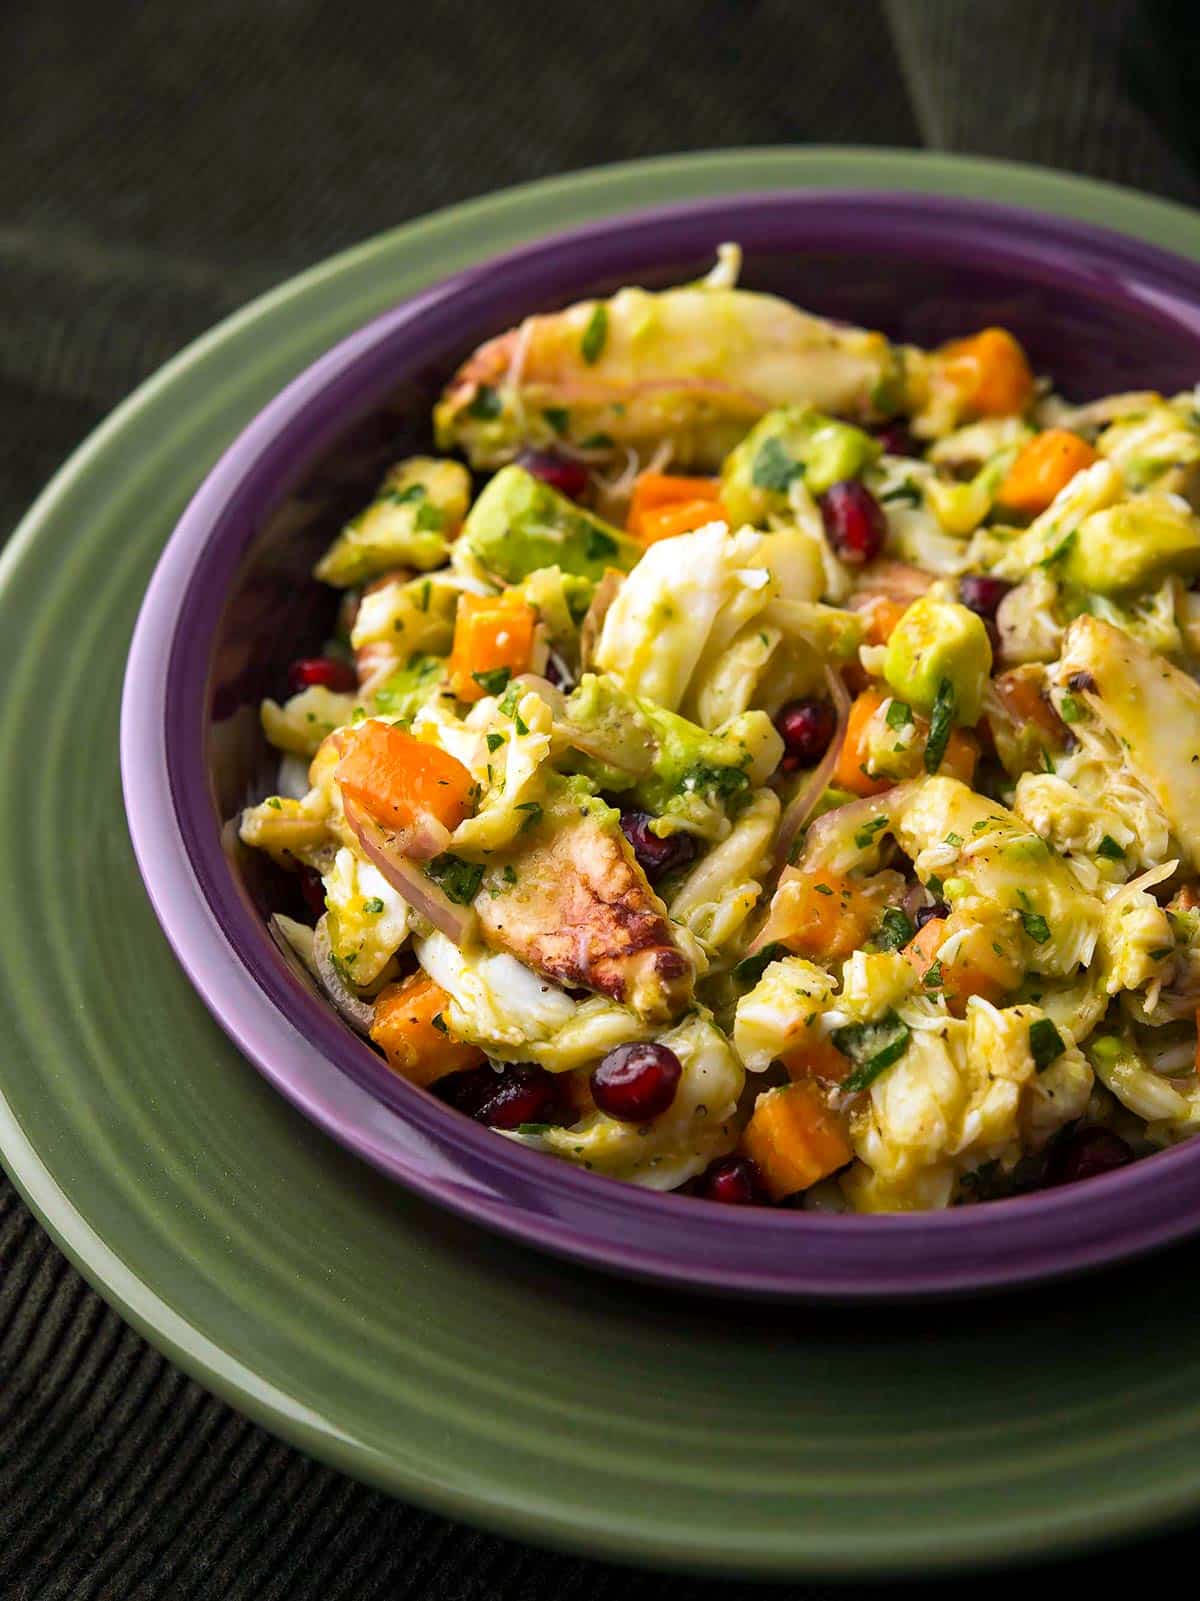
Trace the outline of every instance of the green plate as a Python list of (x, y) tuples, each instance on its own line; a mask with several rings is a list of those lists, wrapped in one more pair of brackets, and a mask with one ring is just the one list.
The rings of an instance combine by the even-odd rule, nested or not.
[(188, 497), (235, 433), (287, 379), (345, 332), (434, 279), (530, 237), (620, 210), (696, 196), (798, 186), (901, 188), (990, 197), (1106, 224), (1196, 256), (1200, 231), (1190, 213), (1097, 184), (983, 162), (862, 151), (775, 150), (676, 158), (552, 181), (455, 209), (374, 240), (282, 287), (193, 346), (127, 402), (72, 460), (31, 513), (0, 567), (1, 956), (8, 997), (0, 1105), (0, 1150), (16, 1183), (63, 1249), (125, 1317), (184, 1368), (256, 1419), (315, 1455), (400, 1495), (519, 1536), (631, 1560), (764, 1575), (857, 1574), (952, 1568), (1094, 1543), (1195, 1511), (1200, 1502), (1200, 1254), (1195, 1246), (1062, 1290), (925, 1310), (845, 1311), (726, 1304), (621, 1283), (533, 1255), (433, 1210), (356, 1162), (301, 1118), (233, 1050), (178, 970), (149, 909), (127, 841), (117, 774), (117, 702), (129, 634), (150, 569)]

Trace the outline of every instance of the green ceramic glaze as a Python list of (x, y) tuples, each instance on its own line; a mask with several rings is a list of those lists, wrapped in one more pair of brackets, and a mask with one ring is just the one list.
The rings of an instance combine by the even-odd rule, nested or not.
[(739, 190), (801, 186), (903, 188), (994, 198), (1100, 222), (1200, 258), (1200, 227), (1189, 213), (1107, 187), (996, 164), (870, 151), (753, 151), (673, 159), (557, 180), (461, 207), (375, 240), (283, 287), (193, 346), (129, 401), (71, 462), (33, 511), (0, 567), (1, 956), (7, 1002), (0, 1086), (0, 1148), (10, 1173), (64, 1250), (134, 1325), (201, 1381), (300, 1447), (400, 1495), (527, 1538), (638, 1561), (770, 1575), (945, 1569), (1093, 1543), (1194, 1511), (1200, 1500), (1200, 1251), (1194, 1246), (1061, 1290), (928, 1310), (828, 1311), (721, 1304), (620, 1283), (531, 1254), (430, 1209), (356, 1162), (298, 1116), (236, 1054), (178, 971), (146, 901), (127, 840), (117, 777), (117, 711), (123, 661), (141, 591), (177, 515), (218, 454), (271, 393), (340, 335), (429, 281), (532, 236), (628, 208)]

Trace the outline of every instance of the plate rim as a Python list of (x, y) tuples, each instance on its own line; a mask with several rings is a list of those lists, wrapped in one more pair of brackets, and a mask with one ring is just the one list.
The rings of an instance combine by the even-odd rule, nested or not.
[[(848, 1555), (814, 1562), (799, 1550), (773, 1553), (752, 1569), (705, 1551), (700, 1557), (659, 1543), (652, 1549), (618, 1528), (591, 1530), (515, 1509), (500, 1496), (453, 1493), (349, 1440), (298, 1396), (278, 1391), (174, 1311), (157, 1290), (104, 1243), (43, 1159), (0, 1083), (0, 1152), (16, 1188), (60, 1249), (104, 1299), (182, 1370), (272, 1432), (339, 1469), (443, 1514), (559, 1549), (626, 1561), (715, 1573), (826, 1577), (930, 1572), (947, 1567), (1033, 1560), (1048, 1553), (1089, 1548), (1183, 1519), (1200, 1503), (1200, 1486), (1127, 1495), (1119, 1506), (1106, 1506), (1102, 1530), (1080, 1518), (1065, 1530), (1039, 1524), (982, 1551), (951, 1537), (919, 1552), (885, 1553), (865, 1562)], [(521, 186), (433, 213), (339, 253), (252, 301), (180, 352), (115, 409), (68, 458), (33, 505), (0, 554), (0, 588), (6, 585), (47, 519), (126, 423), (204, 354), (250, 322), (336, 273), (370, 258), (381, 247), (466, 214), (473, 218), (536, 194), (551, 196), (584, 184), (603, 215), (604, 189), (642, 175), (695, 177), (722, 194), (721, 171), (741, 159), (779, 168), (779, 183), (764, 174), (759, 187), (822, 187), (828, 168), (846, 160), (873, 164), (872, 185), (923, 190), (923, 179), (942, 185), (931, 192), (960, 193), (959, 186), (991, 183), (1039, 191), (1025, 202), (1036, 208), (1055, 199), (1073, 216), (1075, 202), (1100, 212), (1115, 205), (1149, 225), (1196, 227), (1196, 215), (1183, 207), (1110, 184), (1010, 162), (877, 148), (809, 146), (704, 152), (601, 167)]]

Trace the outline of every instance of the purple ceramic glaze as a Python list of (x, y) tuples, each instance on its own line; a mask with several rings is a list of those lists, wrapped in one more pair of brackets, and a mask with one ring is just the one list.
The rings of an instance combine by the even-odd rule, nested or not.
[(571, 1168), (513, 1145), (396, 1078), (287, 964), (263, 926), (272, 890), (221, 827), (240, 805), (265, 793), (270, 771), (252, 707), (292, 658), (316, 648), (333, 606), (306, 574), (342, 507), (360, 496), (384, 460), (419, 439), (436, 386), (470, 347), (523, 315), (626, 282), (661, 284), (696, 275), (726, 238), (743, 243), (746, 285), (784, 292), (804, 306), (926, 344), (997, 321), (1023, 338), (1036, 365), (1076, 399), (1124, 387), (1185, 388), (1200, 375), (1200, 266), (1104, 230), (1009, 208), (912, 194), (775, 192), (616, 218), (521, 249), (461, 275), (372, 321), (296, 379), (241, 435), (199, 489), (168, 544), (146, 595), (130, 653), (122, 709), (122, 767), (128, 817), (139, 864), (161, 923), (203, 1000), (240, 1048), (287, 1097), (335, 1138), (422, 1195), (516, 1239), (623, 1273), (732, 1293), (846, 1299), (946, 1295), (1044, 1280), (1142, 1252), (1193, 1231), (1200, 1216), (1200, 1140), (1078, 1185), (943, 1214), (836, 1217), (732, 1206), (646, 1191)]

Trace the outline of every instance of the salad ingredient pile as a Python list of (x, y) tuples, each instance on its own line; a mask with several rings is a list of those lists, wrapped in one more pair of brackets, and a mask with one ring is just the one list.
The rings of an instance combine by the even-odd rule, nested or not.
[(726, 245), (708, 279), (657, 293), (634, 288), (527, 321), (479, 349), (450, 381), (433, 417), (436, 454), (399, 461), (317, 564), (316, 577), (344, 593), (339, 636), (290, 668), (288, 697), (262, 703), (262, 729), (281, 755), (278, 792), (242, 813), (239, 835), (291, 875), (313, 912), (271, 922), (343, 1015), (403, 1077), (511, 1140), (601, 1174), (728, 1203), (884, 1212), (969, 1204), (1103, 1173), (1200, 1128), (1200, 592), (1200, 409), (1195, 396), (1135, 392), (1072, 405), (1036, 375), (1013, 334), (991, 327), (925, 352), (737, 287), (740, 252)]

